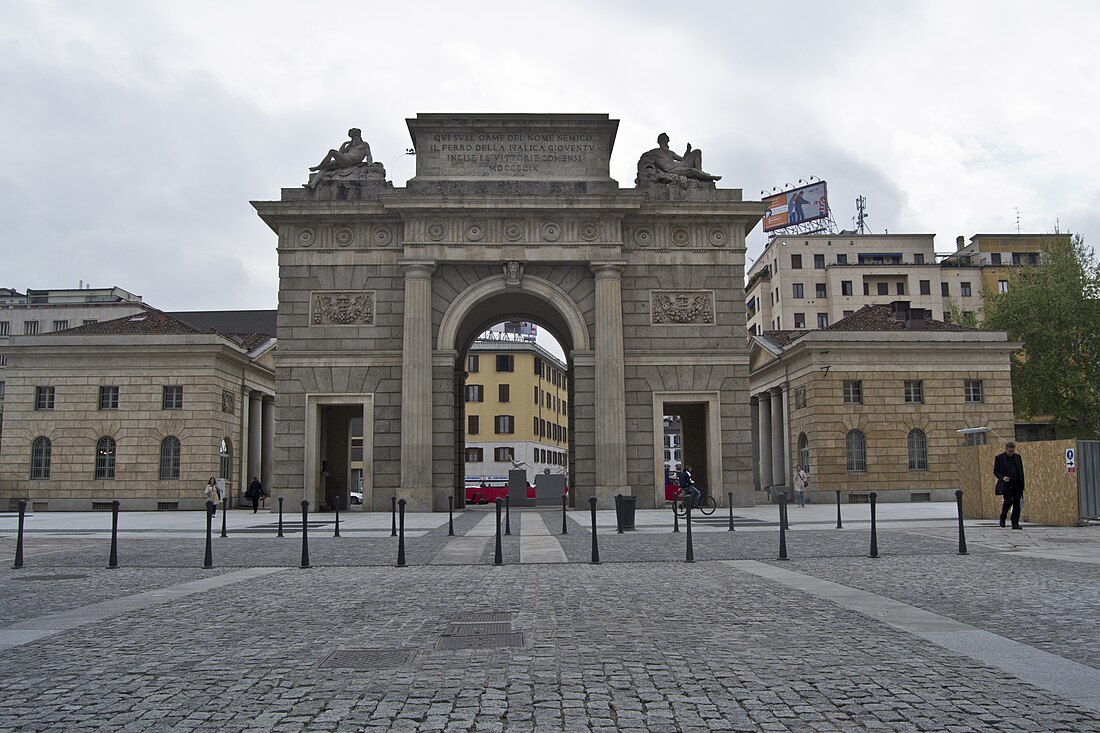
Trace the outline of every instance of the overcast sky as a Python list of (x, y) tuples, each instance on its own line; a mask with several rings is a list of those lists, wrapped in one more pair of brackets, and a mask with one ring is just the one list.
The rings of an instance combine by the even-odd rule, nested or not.
[[(278, 288), (274, 234), (258, 219), (248, 200), (278, 198), (280, 187), (303, 184), (309, 167), (357, 125), (398, 187), (414, 173), (405, 118), (423, 112), (603, 112), (621, 120), (611, 170), (622, 187), (632, 186), (637, 158), (665, 130), (678, 151), (688, 142), (703, 150), (705, 168), (748, 197), (813, 175), (828, 181), (833, 214), (841, 228), (851, 228), (856, 195), (867, 196), (871, 231), (936, 233), (938, 250), (953, 250), (955, 235), (1016, 231), (1017, 212), (1024, 232), (1073, 231), (1100, 245), (1100, 92), (1098, 86), (1100, 2), (1076, 2), (732, 2), (421, 2), (43, 1), (4, 0), (0, 5), (0, 286), (21, 289), (118, 285), (167, 310), (275, 308)], [(758, 228), (751, 236), (749, 256), (756, 257), (766, 240)]]

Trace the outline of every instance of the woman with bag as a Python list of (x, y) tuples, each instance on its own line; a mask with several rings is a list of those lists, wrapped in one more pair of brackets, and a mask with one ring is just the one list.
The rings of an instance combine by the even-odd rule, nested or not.
[(218, 504), (222, 502), (222, 497), (220, 488), (215, 477), (211, 477), (204, 489), (203, 494), (206, 500), (213, 502), (214, 506), (212, 512), (212, 516), (216, 515)]
[(805, 491), (809, 483), (808, 475), (802, 466), (798, 464), (794, 482), (794, 487), (797, 503), (800, 508), (804, 508), (805, 504)]

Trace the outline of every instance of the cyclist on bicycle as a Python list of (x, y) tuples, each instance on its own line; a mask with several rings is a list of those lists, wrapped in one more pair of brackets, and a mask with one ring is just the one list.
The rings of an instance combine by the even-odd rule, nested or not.
[(701, 493), (697, 485), (693, 482), (690, 465), (686, 465), (678, 476), (682, 493), (692, 497), (692, 505), (695, 509), (700, 507)]

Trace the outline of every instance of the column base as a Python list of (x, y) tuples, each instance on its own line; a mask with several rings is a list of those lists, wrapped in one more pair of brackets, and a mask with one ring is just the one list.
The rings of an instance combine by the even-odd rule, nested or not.
[(630, 486), (617, 486), (597, 485), (590, 490), (578, 492), (576, 499), (576, 508), (586, 510), (590, 508), (589, 497), (594, 495), (597, 499), (597, 510), (613, 510), (615, 506), (615, 496), (619, 494), (626, 496), (634, 493)]
[(433, 499), (433, 488), (429, 486), (427, 487), (403, 487), (398, 489), (394, 495), (400, 500), (405, 498), (406, 502), (405, 508), (406, 512), (430, 512), (435, 511)]

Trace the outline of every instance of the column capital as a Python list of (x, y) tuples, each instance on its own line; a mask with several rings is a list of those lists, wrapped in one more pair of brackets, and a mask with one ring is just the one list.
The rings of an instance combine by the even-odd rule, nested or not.
[(430, 279), (438, 265), (435, 261), (413, 260), (402, 260), (398, 263), (406, 279)]
[(602, 262), (591, 262), (589, 266), (594, 275), (596, 280), (606, 280), (608, 279), (619, 280), (626, 266), (625, 261), (606, 261)]

